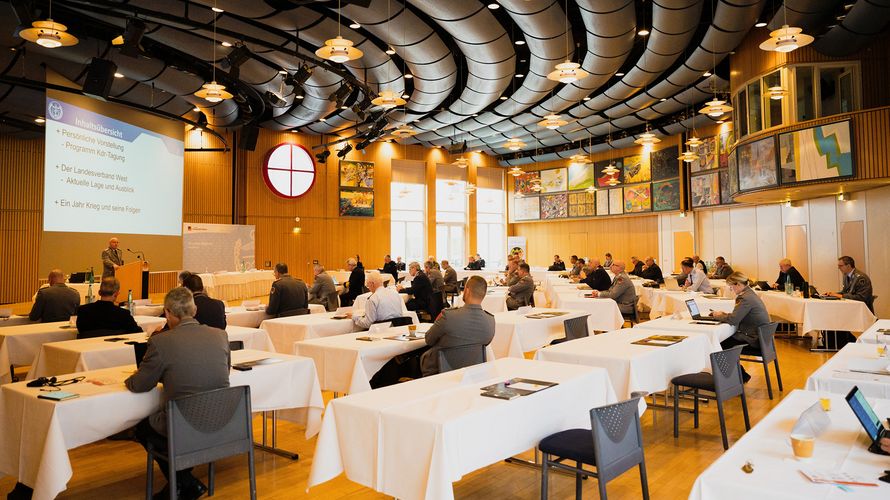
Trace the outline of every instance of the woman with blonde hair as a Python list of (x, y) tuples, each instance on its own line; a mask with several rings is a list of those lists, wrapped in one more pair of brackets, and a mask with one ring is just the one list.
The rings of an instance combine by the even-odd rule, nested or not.
[[(758, 347), (758, 327), (770, 322), (770, 317), (761, 299), (749, 286), (748, 276), (740, 272), (735, 272), (726, 278), (726, 284), (736, 295), (734, 310), (730, 313), (716, 312), (712, 314), (713, 318), (721, 322), (731, 324), (736, 327), (736, 332), (720, 344), (723, 349), (727, 349), (737, 345), (749, 345), (753, 347)], [(742, 368), (743, 379), (746, 382), (752, 377)]]

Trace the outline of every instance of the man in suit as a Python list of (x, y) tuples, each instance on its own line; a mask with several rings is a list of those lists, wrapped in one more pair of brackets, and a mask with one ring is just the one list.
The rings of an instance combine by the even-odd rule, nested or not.
[(30, 321), (39, 321), (44, 323), (70, 320), (70, 316), (75, 315), (80, 303), (80, 294), (75, 290), (65, 285), (65, 277), (61, 270), (55, 269), (48, 274), (48, 286), (38, 290), (29, 315)]
[(392, 275), (394, 281), (398, 279), (398, 271), (396, 263), (392, 261), (391, 257), (387, 254), (384, 258), (384, 265), (380, 271), (381, 273), (388, 274)]
[(444, 271), (443, 279), (444, 283), (444, 289), (446, 293), (455, 293), (458, 289), (458, 283), (456, 270), (450, 266), (449, 260), (442, 260), (441, 264)]
[(274, 317), (278, 317), (308, 314), (308, 288), (302, 280), (294, 278), (288, 274), (288, 266), (284, 263), (276, 263), (274, 272), (275, 280), (270, 291), (269, 302), (265, 313)]
[(727, 264), (723, 256), (718, 256), (715, 260), (715, 267), (711, 273), (710, 277), (716, 279), (725, 279), (734, 272), (731, 266)]
[(873, 313), (873, 288), (870, 278), (863, 272), (855, 268), (855, 262), (853, 258), (849, 256), (843, 256), (838, 259), (838, 269), (843, 273), (843, 289), (839, 292), (828, 292), (827, 295), (850, 300), (854, 300), (864, 302)]
[[(191, 292), (187, 288), (179, 287), (169, 291), (164, 300), (165, 315), (170, 329), (150, 337), (143, 361), (135, 373), (125, 380), (125, 385), (131, 392), (142, 393), (155, 389), (159, 383), (163, 384), (162, 403), (159, 410), (136, 425), (136, 437), (146, 448), (150, 442), (156, 450), (165, 452), (167, 448), (166, 402), (172, 399), (229, 386), (230, 355), (227, 335), (225, 331), (199, 324), (193, 317), (196, 309)], [(206, 492), (206, 487), (192, 475), (191, 468), (176, 472), (177, 495), (181, 499), (197, 499)], [(156, 461), (166, 478), (168, 467), (166, 460), (156, 457)], [(166, 487), (159, 495), (169, 496), (169, 491)]]
[(515, 310), (523, 306), (530, 305), (533, 301), (533, 296), (535, 289), (535, 285), (533, 279), (530, 275), (530, 268), (528, 264), (523, 262), (519, 264), (516, 272), (517, 280), (508, 290), (508, 295), (506, 299), (507, 310)]
[[(579, 282), (581, 281), (584, 270), (587, 266), (585, 259), (581, 258), (576, 258), (574, 266), (572, 271), (569, 277), (571, 281), (575, 282)], [(578, 272), (576, 275), (574, 269), (579, 268)]]
[(585, 269), (585, 278), (580, 281), (580, 283), (586, 284), (592, 289), (600, 291), (605, 291), (609, 289), (611, 285), (611, 280), (606, 270), (602, 267), (597, 259), (591, 259), (590, 264)]
[(702, 261), (698, 255), (694, 255), (693, 254), (692, 259), (694, 266), (692, 267), (697, 268), (699, 263), (700, 265), (701, 263), (701, 268), (707, 276), (708, 269), (704, 262)]
[(107, 277), (102, 280), (98, 292), (99, 300), (91, 304), (80, 305), (77, 311), (77, 339), (125, 333), (136, 333), (142, 331), (129, 311), (116, 305), (120, 287), (119, 281), (113, 277)]
[(364, 269), (358, 266), (358, 261), (352, 257), (346, 260), (346, 270), (350, 271), (347, 289), (340, 295), (340, 302), (343, 307), (350, 306), (354, 303), (355, 298), (365, 292), (365, 278)]
[(475, 254), (475, 259), (479, 264), (479, 266), (480, 270), (486, 268), (486, 263), (485, 261), (481, 256), (479, 253)]
[(184, 280), (183, 286), (189, 289), (193, 294), (193, 299), (197, 309), (193, 318), (201, 324), (225, 330), (227, 324), (226, 319), (225, 304), (223, 301), (211, 298), (205, 293), (202, 278), (196, 274), (192, 274)]
[(695, 264), (690, 260), (684, 260), (681, 264), (682, 272), (688, 275), (683, 288), (688, 291), (696, 291), (709, 294), (713, 294), (714, 292), (704, 271), (699, 264)]
[(335, 311), (338, 306), (338, 301), (336, 295), (336, 288), (332, 279), (325, 271), (324, 267), (318, 264), (313, 265), (314, 277), (313, 285), (308, 290), (308, 303), (324, 305), (327, 311)]
[(583, 265), (579, 263), (579, 259), (576, 255), (572, 255), (570, 259), (570, 263), (572, 267), (570, 271), (570, 276), (579, 276), (583, 269)]
[(396, 267), (398, 271), (405, 271), (406, 269), (406, 265), (402, 260), (401, 256), (397, 256), (396, 261)]
[(463, 294), (464, 307), (456, 309), (449, 309), (442, 312), (425, 336), (425, 342), (429, 348), (421, 355), (421, 369), (423, 376), (439, 374), (438, 353), (440, 349), (469, 345), (479, 345), (480, 348), (491, 343), (495, 332), (495, 321), (492, 314), (482, 309), (481, 304), (486, 295), (487, 289), (486, 280), (478, 276), (468, 278)]
[(438, 264), (433, 261), (426, 261), (424, 265), (425, 272), (430, 280), (433, 292), (440, 295), (444, 293), (444, 289), (445, 287), (443, 275), (438, 268)]
[(617, 304), (622, 314), (633, 314), (636, 303), (636, 296), (634, 287), (629, 276), (625, 271), (625, 262), (616, 260), (612, 264), (610, 269), (615, 276), (609, 289), (603, 292), (595, 290), (591, 292), (592, 296), (596, 298), (612, 298)]
[(631, 256), (631, 261), (633, 265), (633, 269), (628, 274), (633, 275), (639, 276), (642, 271), (642, 268), (644, 264), (643, 261), (639, 260), (635, 256)]
[(553, 265), (549, 266), (548, 271), (565, 271), (566, 269), (565, 262), (560, 259), (559, 255), (554, 255), (554, 260)]
[(468, 263), (466, 267), (463, 269), (468, 270), (481, 270), (481, 263), (477, 262), (475, 258), (475, 256), (471, 255), (468, 258)]
[(792, 264), (791, 259), (784, 258), (779, 263), (780, 273), (775, 283), (772, 284), (772, 287), (777, 290), (783, 290), (788, 279), (790, 279), (793, 288), (803, 289), (806, 283), (804, 278)]
[(517, 283), (519, 279), (518, 272), (519, 262), (518, 258), (508, 258), (507, 266), (507, 270), (504, 279), (501, 284), (508, 286), (512, 286)]
[(350, 312), (356, 331), (367, 330), (372, 324), (404, 316), (403, 311), (404, 302), (394, 287), (385, 287), (383, 278), (379, 272), (371, 272), (367, 277), (366, 282), (371, 294), (366, 303), (363, 315), (353, 317)]
[(420, 264), (412, 261), (409, 265), (409, 274), (412, 276), (411, 287), (403, 287), (399, 285), (398, 289), (400, 293), (412, 294), (412, 298), (408, 300), (406, 305), (408, 310), (417, 311), (428, 311), (432, 302), (432, 285), (429, 279), (426, 275), (420, 268)]
[(653, 257), (649, 256), (646, 260), (640, 275), (644, 279), (654, 281), (659, 284), (664, 283), (664, 279), (662, 271), (660, 268), (655, 262)]
[(122, 256), (122, 251), (118, 248), (119, 244), (119, 240), (116, 238), (111, 238), (108, 244), (108, 248), (102, 251), (103, 272), (102, 276), (103, 278), (115, 275), (115, 271), (124, 264)]

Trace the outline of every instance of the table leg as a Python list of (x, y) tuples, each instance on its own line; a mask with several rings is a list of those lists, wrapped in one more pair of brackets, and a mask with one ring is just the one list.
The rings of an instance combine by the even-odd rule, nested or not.
[(268, 444), (267, 437), (267, 432), (268, 412), (264, 411), (262, 413), (262, 424), (263, 428), (262, 433), (262, 443), (254, 443), (254, 447), (260, 450), (275, 454), (293, 460), (299, 460), (299, 454), (292, 452), (277, 447), (277, 412), (273, 410), (272, 412), (272, 434), (271, 445)]

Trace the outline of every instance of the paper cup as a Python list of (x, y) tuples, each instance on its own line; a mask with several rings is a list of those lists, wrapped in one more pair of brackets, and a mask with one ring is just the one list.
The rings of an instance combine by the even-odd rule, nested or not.
[(793, 452), (794, 455), (797, 460), (804, 461), (810, 460), (813, 456), (814, 452), (815, 439), (812, 435), (804, 434), (792, 434), (790, 438)]

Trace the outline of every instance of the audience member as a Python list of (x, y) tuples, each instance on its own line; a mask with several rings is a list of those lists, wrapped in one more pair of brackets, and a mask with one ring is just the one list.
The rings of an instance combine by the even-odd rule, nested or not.
[(692, 255), (692, 260), (695, 265), (701, 264), (701, 268), (703, 272), (707, 275), (708, 270), (706, 264), (702, 261), (698, 255)]
[(65, 277), (61, 270), (55, 269), (48, 274), (48, 286), (39, 289), (29, 314), (29, 320), (34, 321), (39, 321), (44, 323), (62, 321), (68, 321), (71, 315), (75, 315), (80, 303), (80, 294), (65, 284)]
[(442, 260), (441, 264), (444, 271), (443, 282), (444, 280), (444, 289), (446, 293), (454, 293), (458, 291), (458, 283), (456, 270), (451, 266), (448, 260)]
[(611, 285), (608, 290), (601, 292), (594, 289), (590, 294), (595, 298), (610, 298), (615, 300), (622, 314), (633, 314), (636, 303), (636, 295), (634, 287), (629, 276), (625, 271), (625, 262), (617, 260), (612, 262), (610, 269), (614, 276)]
[(613, 261), (612, 254), (608, 252), (604, 253), (605, 258), (603, 262), (603, 267), (612, 269), (611, 268)]
[(713, 294), (714, 292), (700, 262), (698, 264), (694, 264), (692, 260), (684, 260), (681, 264), (683, 271), (687, 276), (687, 278), (683, 287), (686, 291), (696, 291), (709, 294)]
[(569, 274), (571, 276), (579, 276), (583, 268), (582, 264), (579, 264), (578, 260), (579, 260), (577, 255), (572, 255), (570, 258), (570, 263), (572, 267)]
[(641, 274), (644, 263), (636, 257), (632, 255), (631, 260), (633, 266), (632, 270), (627, 274), (639, 276)]
[(116, 305), (120, 287), (120, 281), (112, 276), (102, 279), (98, 292), (99, 300), (91, 304), (85, 304), (78, 307), (77, 312), (77, 338), (88, 338), (125, 333), (136, 333), (142, 331), (129, 311)]
[(348, 285), (340, 297), (340, 302), (342, 306), (351, 306), (354, 302), (355, 298), (365, 292), (365, 286), (364, 282), (365, 278), (364, 269), (358, 266), (358, 260), (349, 257), (346, 262), (346, 270), (350, 272)]
[(411, 287), (405, 287), (399, 286), (399, 292), (412, 295), (412, 298), (407, 301), (407, 310), (418, 311), (429, 311), (432, 300), (432, 285), (428, 277), (420, 268), (420, 264), (416, 262), (411, 262), (408, 267), (411, 278), (412, 276)]
[(566, 269), (565, 262), (560, 259), (559, 255), (554, 255), (554, 259), (553, 264), (549, 266), (548, 271), (565, 271)]
[(530, 268), (526, 262), (518, 265), (515, 275), (517, 279), (515, 283), (509, 287), (506, 302), (507, 310), (515, 310), (519, 308), (533, 303), (533, 296), (535, 289), (535, 285), (533, 279), (529, 274)]
[(855, 268), (855, 262), (853, 258), (849, 256), (843, 256), (838, 259), (838, 268), (843, 275), (843, 289), (839, 292), (829, 292), (828, 295), (841, 298), (863, 302), (873, 311), (873, 288), (870, 278), (863, 272)]
[(184, 280), (183, 286), (189, 289), (193, 295), (193, 300), (196, 306), (196, 312), (193, 318), (201, 324), (225, 330), (227, 324), (226, 320), (225, 303), (220, 300), (211, 298), (205, 293), (202, 278), (196, 274), (192, 274)]
[(727, 264), (723, 256), (718, 256), (715, 260), (715, 267), (712, 272), (709, 276), (715, 279), (725, 279), (734, 272), (733, 268), (728, 264)]
[(784, 290), (786, 282), (790, 279), (792, 287), (803, 290), (806, 282), (802, 275), (799, 272), (792, 264), (791, 259), (785, 258), (779, 261), (779, 265), (780, 273), (775, 283), (771, 284), (773, 288), (779, 290)]
[(183, 270), (178, 273), (178, 282), (181, 287), (185, 279), (189, 276), (193, 274), (191, 271), (185, 270)]
[(384, 258), (384, 264), (380, 272), (383, 273), (392, 275), (394, 282), (398, 279), (398, 270), (396, 262), (392, 261), (390, 256), (388, 253)]
[(385, 287), (383, 278), (380, 273), (375, 271), (370, 273), (366, 278), (366, 282), (371, 294), (366, 303), (363, 315), (356, 316), (352, 315), (353, 322), (357, 330), (367, 330), (372, 324), (394, 319), (403, 316), (403, 301), (394, 287)]
[(480, 269), (484, 269), (486, 267), (486, 263), (479, 253), (478, 253), (476, 254), (475, 255), (475, 259), (479, 264)]
[(659, 284), (664, 283), (664, 279), (662, 270), (655, 262), (653, 257), (650, 256), (646, 258), (645, 263), (641, 272), (640, 277), (646, 280), (652, 280)]
[(509, 258), (507, 264), (507, 269), (504, 280), (500, 283), (508, 287), (515, 284), (519, 279), (518, 272), (519, 262), (519, 258)]
[(463, 269), (468, 270), (481, 270), (481, 263), (477, 262), (475, 258), (475, 256), (471, 255), (468, 258), (468, 263), (466, 267)]
[(306, 284), (301, 280), (288, 275), (288, 266), (284, 263), (276, 263), (274, 271), (275, 280), (270, 291), (268, 305), (265, 313), (274, 317), (278, 317), (308, 314), (308, 290)]
[[(758, 327), (770, 323), (771, 319), (761, 299), (748, 285), (748, 277), (740, 272), (735, 272), (726, 279), (727, 287), (736, 295), (734, 310), (730, 313), (716, 311), (712, 313), (712, 317), (721, 322), (730, 324), (736, 327), (736, 331), (732, 336), (721, 342), (721, 348), (727, 349), (737, 345), (746, 345), (759, 348)], [(742, 368), (743, 381), (746, 382), (752, 377)]]
[(602, 267), (597, 259), (591, 259), (590, 263), (585, 269), (585, 278), (579, 282), (586, 284), (592, 289), (600, 291), (605, 291), (609, 289), (611, 285), (611, 280), (606, 270)]
[(406, 270), (406, 266), (405, 262), (402, 261), (402, 257), (401, 256), (397, 256), (396, 261), (396, 266), (398, 271), (404, 271)]
[(314, 278), (313, 284), (308, 290), (308, 304), (319, 304), (325, 306), (326, 311), (335, 311), (339, 304), (335, 285), (332, 278), (326, 272), (323, 266), (316, 264), (313, 266)]
[(431, 283), (433, 293), (443, 295), (445, 287), (443, 275), (438, 268), (438, 264), (434, 261), (428, 261), (424, 263), (424, 270)]

